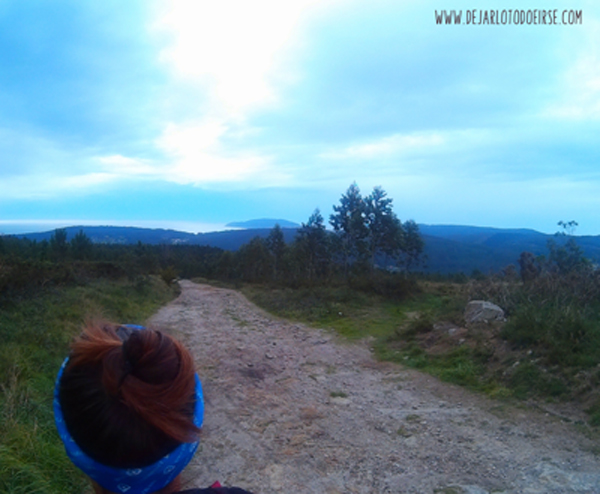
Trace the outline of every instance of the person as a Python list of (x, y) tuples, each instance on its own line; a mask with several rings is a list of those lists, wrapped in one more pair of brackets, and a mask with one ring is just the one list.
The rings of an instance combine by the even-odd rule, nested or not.
[(86, 325), (80, 336), (72, 343), (70, 355), (64, 361), (57, 376), (53, 403), (57, 430), (71, 461), (90, 478), (96, 494), (235, 494), (252, 494), (238, 487), (221, 487), (218, 482), (207, 488), (181, 491), (180, 474), (193, 457), (199, 443), (199, 436), (204, 416), (204, 402), (201, 382), (195, 370), (192, 355), (179, 341), (161, 332), (134, 325), (116, 325), (103, 322), (93, 322)]

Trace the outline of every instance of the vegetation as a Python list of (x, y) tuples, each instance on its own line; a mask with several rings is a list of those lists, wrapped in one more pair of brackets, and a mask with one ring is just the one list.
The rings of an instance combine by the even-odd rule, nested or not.
[[(522, 252), (517, 267), (509, 266), (498, 274), (415, 275), (411, 271), (422, 259), (423, 242), (413, 221), (400, 222), (391, 209), (392, 202), (380, 187), (363, 199), (356, 184), (352, 184), (329, 219), (333, 230), (329, 232), (318, 208), (288, 244), (279, 225), (272, 229), (267, 239), (253, 238), (236, 252), (192, 245), (108, 245), (92, 243), (82, 231), (68, 240), (65, 230), (57, 230), (49, 240), (40, 242), (0, 236), (0, 471), (0, 492), (81, 492), (84, 488), (82, 479), (64, 455), (53, 424), (51, 404), (55, 373), (68, 349), (68, 344), (86, 316), (101, 315), (116, 321), (142, 322), (159, 306), (173, 296), (173, 279), (199, 277), (240, 287), (253, 302), (278, 315), (333, 329), (350, 339), (370, 337), (377, 356), (431, 373), (443, 379), (501, 398), (577, 399), (588, 410), (592, 426), (600, 423), (600, 275), (573, 239), (574, 222), (558, 223), (564, 230), (549, 242), (547, 257)], [(467, 301), (475, 299), (489, 300), (504, 308), (508, 322), (465, 324), (463, 313)], [(331, 390), (331, 396), (343, 397), (343, 391)]]
[(357, 185), (353, 183), (341, 198), (339, 204), (333, 206), (334, 212), (329, 218), (333, 231), (327, 231), (320, 209), (315, 210), (306, 223), (302, 225), (290, 246), (285, 244), (281, 228), (276, 224), (266, 240), (257, 236), (234, 253), (224, 252), (215, 274), (220, 280), (256, 283), (269, 283), (275, 286), (285, 286), (295, 288), (321, 285), (356, 284), (357, 279), (377, 278), (377, 271), (382, 269), (407, 273), (421, 262), (424, 246), (416, 222), (409, 220), (403, 224), (392, 211), (392, 201), (381, 187), (376, 187), (371, 194), (363, 198)]
[[(278, 315), (333, 329), (349, 338), (373, 337), (373, 347), (380, 358), (394, 361), (423, 370), (451, 382), (501, 398), (538, 398), (556, 400), (576, 400), (589, 412), (591, 425), (600, 425), (600, 275), (583, 255), (572, 236), (561, 231), (548, 245), (548, 257), (538, 257), (525, 253), (520, 258), (520, 274), (513, 265), (494, 275), (453, 276), (443, 280), (441, 276), (420, 277), (378, 272), (376, 277), (356, 276), (347, 284), (275, 289), (252, 285), (244, 288), (245, 293), (259, 305)], [(467, 301), (477, 299), (489, 300), (504, 308), (508, 322), (466, 324), (463, 314)], [(383, 290), (386, 285), (395, 290)]]
[(79, 330), (85, 318), (91, 316), (102, 316), (112, 320), (142, 323), (161, 305), (167, 302), (173, 295), (172, 289), (155, 277), (144, 277), (131, 282), (121, 282), (97, 280), (86, 285), (57, 286), (37, 293), (36, 297), (21, 295), (10, 300), (4, 299), (0, 312), (0, 431), (0, 492), (13, 493), (84, 492), (88, 483), (67, 458), (55, 429), (52, 408), (52, 393), (57, 370), (67, 354), (69, 341)]

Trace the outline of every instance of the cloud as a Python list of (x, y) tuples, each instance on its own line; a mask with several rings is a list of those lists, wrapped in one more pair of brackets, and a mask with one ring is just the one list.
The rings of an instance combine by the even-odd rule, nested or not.
[(170, 163), (165, 169), (164, 179), (183, 184), (193, 183), (197, 185), (218, 184), (243, 184), (247, 187), (280, 185), (287, 180), (286, 174), (278, 171), (273, 167), (270, 157), (261, 155), (250, 150), (228, 148), (223, 142), (231, 131), (227, 124), (218, 120), (210, 120), (195, 124), (169, 124), (156, 143), (170, 159)]
[(554, 77), (555, 85), (552, 95), (540, 112), (541, 118), (548, 118), (555, 121), (582, 122), (600, 122), (600, 16), (597, 10), (588, 4), (582, 9), (583, 17), (583, 23), (569, 28), (562, 36), (563, 42), (556, 56), (557, 70)]
[[(115, 202), (123, 215), (146, 208), (145, 216), (160, 216), (165, 203), (178, 203), (178, 210), (206, 211), (224, 197), (222, 204), (236, 202), (233, 208), (219, 207), (220, 219), (236, 213), (288, 207), (307, 214), (326, 197), (338, 197), (354, 179), (366, 191), (381, 184), (412, 217), (457, 219), (473, 214), (517, 217), (530, 200), (532, 211), (563, 201), (596, 206), (590, 191), (599, 186), (594, 170), (600, 156), (597, 139), (600, 125), (600, 28), (595, 4), (585, 4), (583, 26), (436, 26), (433, 1), (415, 4), (390, 0), (271, 0), (210, 2), (206, 0), (135, 1), (122, 8), (115, 0), (96, 5), (68, 0), (58, 6), (9, 2), (0, 7), (0, 47), (7, 56), (0, 58), (0, 199), (4, 208), (15, 198), (43, 199), (45, 214), (55, 202), (75, 209), (104, 197), (103, 210)], [(185, 206), (198, 198), (210, 198), (195, 208)], [(460, 2), (452, 8), (483, 7), (479, 1), (470, 6)], [(124, 194), (131, 194), (130, 208), (122, 207)], [(561, 199), (545, 200), (545, 194)]]
[(368, 159), (375, 159), (392, 155), (425, 152), (429, 150), (433, 147), (437, 147), (445, 143), (446, 139), (440, 133), (416, 133), (414, 134), (395, 134), (371, 141), (366, 143), (351, 145), (339, 151), (333, 151), (325, 152), (320, 154), (320, 158), (337, 159), (351, 159), (355, 158)]
[(147, 160), (127, 157), (119, 154), (115, 155), (103, 156), (97, 158), (98, 161), (105, 170), (108, 173), (115, 176), (142, 177), (155, 177), (159, 175), (157, 167), (153, 165)]
[(90, 147), (121, 148), (118, 152), (125, 153), (122, 147), (135, 148), (137, 153), (144, 147), (140, 144), (152, 130), (160, 111), (164, 81), (155, 58), (156, 46), (145, 31), (144, 21), (147, 17), (146, 3), (135, 0), (125, 3), (109, 0), (101, 2), (81, 2), (74, 0), (64, 0), (53, 3), (35, 1), (26, 3), (15, 1), (2, 2), (0, 13), (0, 47), (5, 56), (0, 57), (0, 124), (13, 128), (27, 126), (31, 132), (75, 146)]
[[(562, 93), (560, 101), (551, 104), (542, 112), (542, 116), (546, 116), (555, 119), (577, 121), (600, 121), (600, 54), (588, 54), (579, 58), (567, 72), (564, 77)], [(598, 42), (600, 43), (600, 36)]]
[(245, 112), (257, 106), (274, 104), (278, 97), (275, 85), (293, 76), (286, 72), (284, 53), (294, 47), (297, 29), (304, 12), (317, 4), (317, 0), (292, 0), (284, 2), (276, 0), (258, 0), (251, 2), (240, 0), (225, 0), (217, 2), (190, 0), (175, 0), (163, 4), (154, 23), (154, 30), (167, 33), (172, 41), (161, 51), (161, 60), (169, 66), (178, 77), (202, 84), (212, 99), (211, 111), (232, 117), (243, 118)]
[(58, 174), (50, 172), (37, 173), (5, 178), (0, 183), (0, 195), (2, 201), (19, 200), (24, 199), (28, 200), (51, 199), (95, 193), (100, 193), (106, 185), (114, 182), (116, 177), (112, 174), (93, 172), (81, 174)]
[(285, 184), (291, 179), (290, 175), (274, 167), (271, 157), (240, 147), (226, 145), (226, 141), (235, 141), (248, 130), (232, 128), (219, 119), (199, 122), (178, 124), (170, 122), (155, 142), (156, 148), (160, 150), (162, 157), (154, 159), (144, 159), (119, 155), (98, 156), (94, 159), (101, 172), (112, 177), (113, 181), (138, 180), (162, 181), (180, 184), (191, 184), (202, 187), (238, 187), (242, 185), (247, 188), (272, 186)]
[(162, 153), (162, 164), (153, 167), (160, 179), (182, 184), (192, 183), (204, 187), (264, 187), (287, 185), (294, 178), (291, 167), (276, 160), (282, 157), (267, 151), (276, 141), (265, 147), (252, 139), (260, 136), (262, 129), (252, 124), (252, 117), (258, 112), (276, 109), (282, 102), (281, 89), (298, 82), (294, 65), (290, 62), (303, 46), (302, 33), (307, 16), (322, 12), (338, 0), (292, 0), (285, 2), (274, 0), (258, 0), (254, 2), (231, 0), (216, 2), (189, 0), (177, 0), (158, 3), (152, 28), (168, 40), (158, 56), (171, 75), (173, 94), (180, 87), (185, 87), (187, 102), (182, 100), (176, 105), (189, 107), (187, 111), (174, 113), (154, 141), (155, 148)]

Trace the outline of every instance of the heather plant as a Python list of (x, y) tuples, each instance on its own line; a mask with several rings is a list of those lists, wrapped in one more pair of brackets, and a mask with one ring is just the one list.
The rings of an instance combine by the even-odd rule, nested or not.
[(600, 274), (584, 256), (572, 235), (577, 223), (573, 221), (567, 222), (560, 221), (559, 225), (564, 229), (548, 242), (549, 256), (535, 260), (528, 253), (521, 254), (521, 270), (523, 285), (519, 290), (515, 290), (513, 298), (517, 301), (515, 312), (504, 332), (505, 337), (517, 345), (528, 345), (541, 348), (548, 363), (555, 364), (588, 366), (600, 355), (600, 328), (597, 322), (600, 314)]

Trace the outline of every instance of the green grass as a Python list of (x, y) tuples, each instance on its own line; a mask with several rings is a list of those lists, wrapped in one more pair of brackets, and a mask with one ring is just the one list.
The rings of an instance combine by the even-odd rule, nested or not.
[(590, 416), (590, 424), (594, 426), (600, 426), (600, 399), (596, 399), (596, 400), (586, 411)]
[(544, 303), (522, 303), (502, 332), (503, 336), (514, 345), (522, 347), (535, 347), (539, 349), (548, 365), (558, 365), (562, 367), (572, 367), (587, 368), (597, 365), (600, 359), (600, 308), (593, 306), (581, 306), (576, 303), (565, 303), (548, 302)]
[(565, 381), (557, 377), (544, 372), (540, 367), (528, 361), (519, 364), (509, 378), (509, 385), (515, 397), (522, 399), (527, 398), (533, 394), (533, 389), (538, 394), (550, 397), (559, 398), (568, 394), (569, 389)]
[(143, 323), (155, 310), (173, 297), (173, 292), (161, 280), (154, 278), (142, 278), (133, 283), (95, 282), (86, 286), (56, 288), (36, 294), (33, 298), (22, 297), (18, 300), (5, 301), (0, 312), (0, 492), (10, 494), (55, 493), (82, 493), (88, 489), (88, 481), (69, 461), (55, 430), (52, 408), (52, 394), (56, 372), (68, 352), (69, 342), (79, 329), (87, 316), (101, 316), (117, 322)]
[[(419, 293), (401, 302), (392, 302), (381, 297), (356, 291), (346, 287), (339, 288), (321, 287), (310, 289), (282, 289), (276, 290), (254, 286), (244, 287), (244, 293), (258, 305), (278, 316), (301, 321), (322, 327), (331, 328), (351, 340), (369, 336), (375, 338), (374, 348), (378, 358), (393, 361), (428, 372), (443, 380), (483, 391), (493, 391), (498, 387), (488, 379), (483, 379), (486, 356), (485, 352), (464, 347), (458, 348), (445, 355), (435, 356), (428, 355), (413, 339), (420, 333), (431, 331), (435, 321), (441, 319), (459, 322), (465, 302), (462, 297), (447, 293), (452, 290), (445, 285), (437, 285), (434, 293)], [(392, 344), (399, 339), (404, 343), (401, 347)]]
[(330, 393), (330, 397), (335, 398), (347, 398), (348, 396), (349, 395), (345, 392), (341, 391), (333, 391), (331, 392)]
[(253, 302), (276, 316), (300, 321), (336, 330), (340, 334), (350, 339), (359, 339), (367, 336), (384, 337), (391, 335), (408, 320), (407, 314), (415, 312), (429, 312), (437, 315), (444, 310), (444, 301), (434, 295), (421, 294), (401, 302), (392, 302), (374, 294), (369, 294), (346, 287), (320, 287), (293, 289), (289, 288), (277, 289), (255, 285), (247, 285), (242, 288), (242, 292)]
[[(510, 397), (521, 399), (534, 396), (562, 399), (569, 398), (569, 375), (575, 375), (577, 370), (600, 361), (598, 338), (600, 334), (589, 316), (572, 309), (564, 313), (546, 308), (516, 304), (517, 309), (502, 335), (516, 349), (501, 361), (494, 360), (494, 348), (475, 330), (469, 330), (469, 344), (449, 346), (443, 353), (429, 353), (421, 342), (432, 332), (436, 321), (445, 321), (463, 325), (462, 314), (468, 298), (463, 285), (444, 283), (423, 283), (424, 287), (411, 297), (395, 302), (374, 294), (368, 294), (346, 287), (324, 287), (293, 289), (274, 289), (257, 286), (245, 286), (242, 291), (254, 302), (277, 316), (302, 321), (315, 326), (329, 328), (350, 339), (373, 337), (375, 354), (379, 359), (392, 361), (427, 372), (443, 380), (502, 399)], [(541, 347), (540, 351), (528, 354), (526, 350)], [(503, 344), (499, 337), (495, 344)], [(547, 371), (552, 364), (554, 372)], [(544, 367), (539, 364), (544, 362), (548, 364)]]

